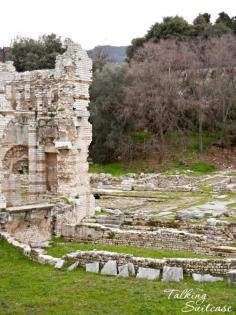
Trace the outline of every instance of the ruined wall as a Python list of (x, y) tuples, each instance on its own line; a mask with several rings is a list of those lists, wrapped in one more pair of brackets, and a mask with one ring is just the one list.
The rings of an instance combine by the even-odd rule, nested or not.
[(220, 250), (218, 240), (209, 239), (207, 236), (203, 235), (194, 234), (174, 229), (160, 228), (156, 228), (155, 231), (134, 230), (111, 228), (107, 228), (101, 225), (85, 223), (75, 225), (63, 225), (62, 235), (71, 240), (77, 240), (86, 243), (112, 245), (146, 247), (179, 251), (188, 251), (193, 253), (231, 257), (236, 257), (236, 250), (231, 252), (229, 251)]
[(65, 259), (73, 262), (78, 261), (80, 266), (86, 267), (84, 266), (88, 263), (91, 263), (97, 261), (103, 266), (107, 262), (110, 260), (115, 260), (119, 266), (129, 263), (133, 263), (137, 273), (138, 267), (149, 267), (158, 269), (163, 270), (163, 266), (178, 267), (182, 267), (184, 272), (189, 275), (193, 273), (206, 273), (222, 275), (227, 274), (230, 270), (235, 269), (236, 265), (236, 259), (211, 259), (177, 258), (169, 258), (159, 259), (139, 257), (135, 257), (130, 254), (122, 254), (113, 252), (105, 251), (82, 251), (78, 250), (78, 251), (70, 253), (64, 256)]
[(12, 62), (0, 63), (0, 209), (55, 200), (63, 196), (73, 205), (73, 209), (68, 218), (69, 222), (79, 222), (82, 218), (94, 214), (94, 199), (90, 191), (87, 156), (88, 156), (88, 148), (92, 138), (91, 126), (88, 121), (89, 113), (87, 109), (89, 98), (88, 90), (92, 74), (92, 63), (87, 54), (80, 46), (70, 42), (65, 53), (57, 57), (54, 70), (41, 70), (19, 73), (15, 71)]

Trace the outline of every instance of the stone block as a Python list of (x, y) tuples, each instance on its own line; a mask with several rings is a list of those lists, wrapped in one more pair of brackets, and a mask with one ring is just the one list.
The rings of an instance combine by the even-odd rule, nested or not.
[(99, 273), (99, 262), (94, 262), (90, 263), (87, 263), (86, 266), (86, 272)]
[(126, 277), (133, 276), (135, 275), (135, 271), (133, 263), (127, 263), (129, 264), (122, 265), (118, 267), (119, 273), (118, 275), (122, 277)]
[(227, 273), (228, 281), (229, 286), (236, 287), (236, 269), (232, 270), (231, 270)]
[(136, 277), (139, 278), (150, 280), (154, 280), (159, 279), (160, 274), (160, 270), (159, 269), (147, 268), (139, 267), (138, 272)]
[(101, 271), (101, 274), (106, 275), (111, 275), (116, 276), (117, 274), (117, 262), (114, 260), (109, 260), (104, 266)]
[(193, 280), (199, 282), (210, 282), (223, 281), (223, 277), (215, 276), (213, 276), (209, 274), (201, 274), (193, 273), (192, 276)]
[(67, 268), (67, 271), (71, 271), (77, 268), (79, 264), (79, 261), (77, 261), (75, 262)]
[(57, 269), (62, 269), (62, 268), (65, 264), (65, 260), (61, 259), (60, 259), (56, 262), (55, 267)]
[(183, 268), (179, 267), (174, 267), (164, 266), (163, 270), (163, 274), (162, 281), (171, 281), (178, 282), (182, 280), (183, 280)]

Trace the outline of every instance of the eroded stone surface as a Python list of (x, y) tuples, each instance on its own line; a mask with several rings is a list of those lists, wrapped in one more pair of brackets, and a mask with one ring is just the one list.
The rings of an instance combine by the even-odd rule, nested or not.
[(79, 264), (79, 261), (77, 261), (75, 262), (67, 268), (67, 271), (71, 271), (77, 268)]
[(86, 272), (99, 273), (99, 262), (94, 262), (90, 263), (87, 263), (86, 266)]
[(164, 266), (163, 270), (163, 274), (162, 281), (171, 281), (178, 282), (182, 280), (183, 280), (183, 268), (179, 267), (174, 267)]
[(22, 205), (37, 204), (56, 199), (60, 196), (70, 207), (60, 212), (59, 206), (51, 213), (47, 208), (44, 213), (39, 209), (32, 209), (26, 213), (12, 212), (9, 224), (5, 226), (6, 230), (23, 242), (44, 242), (50, 238), (51, 216), (57, 217), (55, 234), (60, 236), (61, 224), (76, 224), (83, 218), (94, 214), (94, 199), (91, 193), (88, 172), (88, 148), (92, 138), (92, 130), (88, 119), (89, 87), (92, 75), (92, 62), (80, 45), (67, 41), (67, 49), (63, 55), (57, 56), (55, 65), (55, 69), (30, 71), (20, 73), (16, 72), (12, 62), (0, 63), (0, 209), (3, 209)]
[(133, 263), (127, 263), (129, 264), (122, 265), (118, 267), (119, 274), (118, 275), (122, 277), (127, 277), (136, 275), (135, 274), (135, 269)]
[(101, 270), (101, 274), (106, 275), (111, 275), (116, 276), (117, 274), (117, 262), (114, 260), (110, 260), (106, 263), (105, 264)]
[(227, 273), (228, 279), (228, 284), (231, 286), (236, 287), (236, 269), (232, 270), (231, 270)]
[(140, 267), (138, 270), (138, 272), (136, 277), (139, 278), (150, 280), (154, 280), (159, 279), (160, 274), (160, 270), (159, 269), (147, 268)]
[(193, 280), (199, 282), (210, 282), (223, 281), (223, 277), (215, 276), (209, 275), (211, 274), (199, 274), (193, 273), (192, 276)]

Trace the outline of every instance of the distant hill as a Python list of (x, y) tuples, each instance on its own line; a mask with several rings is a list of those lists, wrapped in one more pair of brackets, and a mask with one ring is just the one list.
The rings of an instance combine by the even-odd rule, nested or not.
[[(107, 56), (107, 58), (110, 62), (117, 63), (121, 63), (125, 61), (127, 57), (126, 51), (127, 47), (128, 46), (115, 46), (106, 45), (102, 46), (97, 46), (94, 48), (90, 50), (88, 50), (88, 54), (93, 60), (97, 55), (101, 54)], [(5, 47), (1, 48), (0, 46), (0, 62), (4, 62), (8, 60), (10, 60), (11, 48), (9, 47)]]
[(115, 46), (105, 45), (103, 46), (97, 46), (94, 48), (88, 51), (89, 56), (93, 59), (98, 55), (102, 55), (100, 54), (107, 56), (108, 60), (115, 63), (121, 63), (125, 61), (127, 57), (127, 56), (126, 52), (127, 46)]

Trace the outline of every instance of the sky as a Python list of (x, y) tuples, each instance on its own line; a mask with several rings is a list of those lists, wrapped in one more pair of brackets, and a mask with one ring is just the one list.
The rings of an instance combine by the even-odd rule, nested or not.
[(26, 37), (36, 38), (43, 34), (55, 33), (63, 38), (68, 37), (81, 44), (83, 48), (90, 49), (98, 45), (114, 45), (118, 46), (129, 45), (132, 39), (143, 36), (146, 32), (155, 22), (159, 22), (166, 16), (180, 15), (190, 22), (200, 13), (210, 13), (214, 22), (219, 12), (225, 11), (231, 16), (236, 16), (236, 0), (36, 0), (8, 0), (1, 3), (0, 34), (0, 46), (9, 46), (13, 38), (18, 35)]

